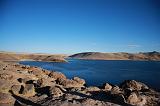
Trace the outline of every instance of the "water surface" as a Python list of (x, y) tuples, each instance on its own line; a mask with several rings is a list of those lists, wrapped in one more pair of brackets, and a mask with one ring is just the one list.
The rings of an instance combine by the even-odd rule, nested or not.
[(92, 86), (96, 85), (101, 85), (106, 82), (114, 84), (118, 84), (125, 80), (132, 79), (140, 81), (145, 83), (151, 87), (153, 88), (160, 89), (160, 61), (136, 61), (108, 60), (86, 60), (72, 59), (68, 59), (68, 63), (64, 63), (46, 62), (26, 61), (22, 61), (19, 63), (26, 65), (36, 66), (53, 71), (59, 71), (65, 74), (68, 78), (72, 78), (75, 76), (77, 76), (86, 80), (87, 84), (87, 85)]

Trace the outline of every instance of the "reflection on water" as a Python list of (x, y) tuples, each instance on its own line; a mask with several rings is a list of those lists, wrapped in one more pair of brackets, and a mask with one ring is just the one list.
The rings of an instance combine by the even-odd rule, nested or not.
[(160, 89), (160, 62), (158, 61), (122, 61), (116, 60), (118, 61), (112, 60), (82, 60), (74, 59), (70, 59), (69, 58), (68, 63), (62, 63), (46, 62), (26, 61), (19, 62), (22, 64), (27, 65), (37, 66), (50, 70), (59, 71), (63, 73), (69, 78), (73, 78), (74, 76), (78, 76), (85, 79), (87, 83), (87, 85), (101, 85), (106, 82), (108, 82), (114, 84), (118, 84), (123, 81), (129, 79), (133, 79), (138, 80), (147, 84), (155, 88), (156, 88)]

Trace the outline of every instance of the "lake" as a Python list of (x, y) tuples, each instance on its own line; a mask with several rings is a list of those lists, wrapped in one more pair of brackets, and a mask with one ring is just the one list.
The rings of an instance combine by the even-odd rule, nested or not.
[(50, 70), (59, 71), (63, 73), (68, 77), (66, 78), (72, 78), (75, 76), (85, 79), (87, 85), (90, 86), (99, 86), (107, 82), (113, 84), (119, 84), (125, 80), (133, 79), (136, 80), (140, 81), (146, 84), (151, 87), (156, 89), (160, 89), (160, 61), (138, 61), (118, 60), (86, 60), (72, 59), (68, 59), (68, 63), (63, 63), (47, 62), (27, 61), (21, 61), (20, 63), (25, 65), (36, 66), (46, 69)]

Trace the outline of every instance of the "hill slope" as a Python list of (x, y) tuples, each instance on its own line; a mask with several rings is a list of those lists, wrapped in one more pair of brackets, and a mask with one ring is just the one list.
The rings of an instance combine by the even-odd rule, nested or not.
[(160, 54), (159, 52), (155, 52), (154, 50), (154, 52), (138, 53), (134, 54), (130, 53), (108, 53), (92, 52), (88, 52), (80, 53), (69, 56), (70, 58), (85, 59), (101, 60), (160, 60)]
[(14, 61), (27, 60), (42, 61), (49, 61), (60, 62), (64, 62), (67, 61), (63, 58), (65, 58), (65, 55), (58, 55), (44, 54), (24, 54), (12, 53), (4, 52), (0, 52), (0, 61)]

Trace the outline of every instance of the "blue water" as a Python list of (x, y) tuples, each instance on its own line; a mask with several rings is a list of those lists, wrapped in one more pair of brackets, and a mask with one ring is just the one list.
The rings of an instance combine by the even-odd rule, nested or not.
[(108, 60), (84, 60), (74, 59), (70, 59), (69, 58), (68, 63), (62, 63), (46, 62), (26, 61), (19, 62), (22, 64), (41, 67), (45, 69), (57, 71), (59, 71), (65, 74), (68, 78), (72, 78), (75, 76), (77, 76), (86, 80), (86, 84), (90, 86), (98, 85), (102, 85), (104, 83), (109, 82), (107, 83), (117, 84), (117, 85), (121, 83), (122, 81), (130, 79), (134, 79), (145, 83), (151, 87), (153, 88), (160, 89), (160, 61), (134, 61)]

